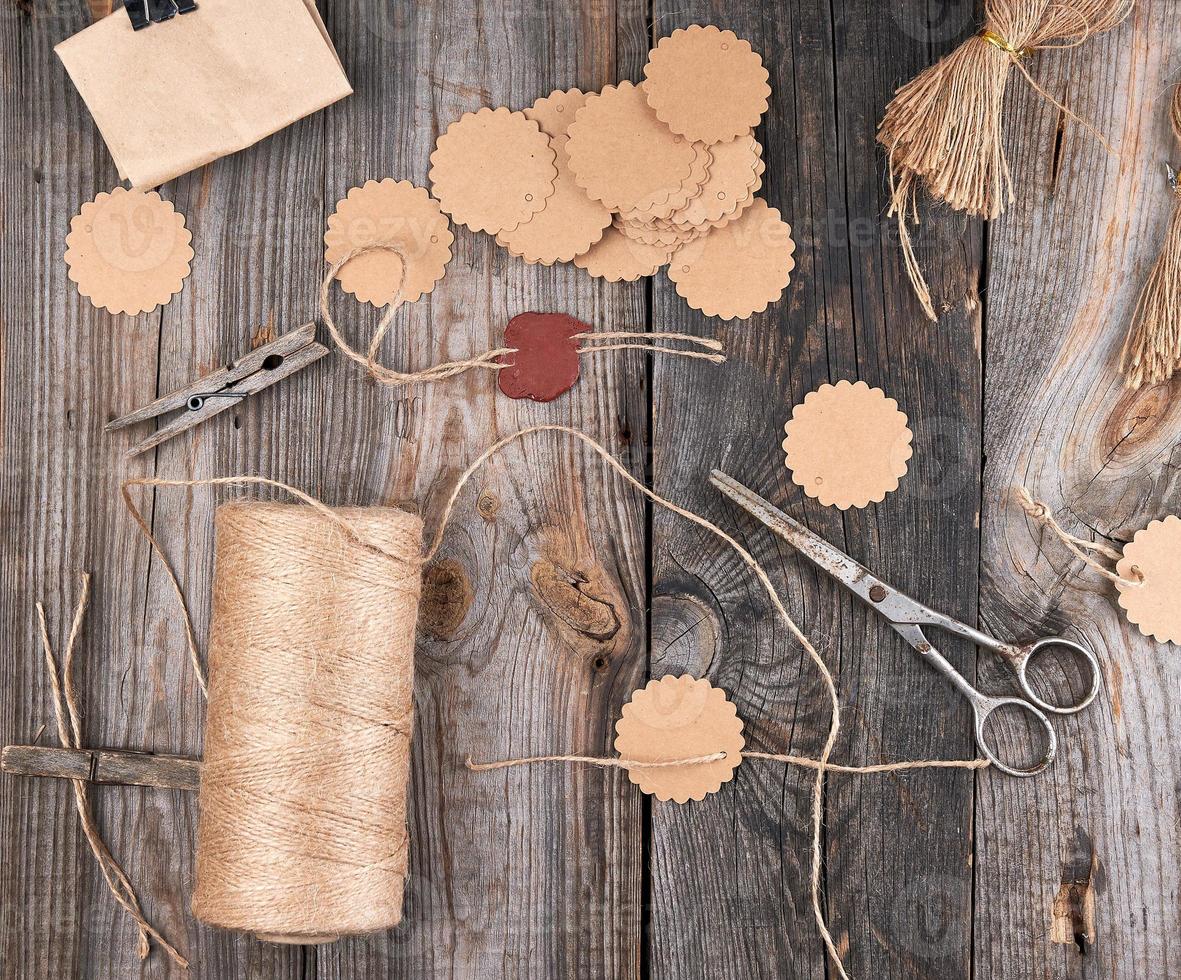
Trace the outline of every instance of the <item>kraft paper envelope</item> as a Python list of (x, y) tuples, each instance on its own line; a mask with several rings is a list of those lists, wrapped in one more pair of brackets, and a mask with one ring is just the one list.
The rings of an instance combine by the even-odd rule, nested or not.
[(125, 12), (118, 10), (56, 46), (55, 50), (91, 112), (122, 176), (136, 189), (148, 189), (253, 144), (300, 119), (353, 93), (313, 0), (201, 0), (195, 11), (134, 31)]

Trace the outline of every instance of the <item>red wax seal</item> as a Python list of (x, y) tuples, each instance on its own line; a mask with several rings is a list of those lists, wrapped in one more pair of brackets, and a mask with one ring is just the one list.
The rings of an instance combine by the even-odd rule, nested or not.
[(504, 355), (498, 360), (508, 366), (498, 371), (498, 383), (502, 392), (514, 399), (529, 399), (540, 402), (552, 401), (569, 390), (577, 380), (580, 372), (579, 343), (574, 336), (592, 330), (591, 326), (566, 314), (529, 312), (514, 316), (506, 327), (503, 346), (514, 349), (515, 353)]

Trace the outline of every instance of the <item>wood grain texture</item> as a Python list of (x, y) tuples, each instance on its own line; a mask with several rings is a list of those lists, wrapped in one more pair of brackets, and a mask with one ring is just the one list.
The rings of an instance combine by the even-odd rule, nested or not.
[(174, 756), (101, 749), (77, 750), (40, 746), (9, 745), (4, 747), (0, 760), (0, 771), (20, 776), (79, 779), (98, 784), (147, 786), (168, 789), (196, 790), (200, 782), (200, 760)]
[[(722, 332), (730, 355), (725, 372), (661, 362), (655, 367), (653, 436), (656, 489), (732, 528), (774, 574), (795, 616), (838, 679), (844, 724), (833, 761), (858, 764), (972, 755), (968, 713), (870, 611), (724, 502), (704, 479), (714, 464), (761, 492), (889, 580), (958, 616), (974, 617), (980, 424), (977, 285), (981, 262), (979, 229), (945, 214), (930, 220), (919, 248), (950, 308), (939, 328), (928, 326), (911, 296), (884, 215), (886, 195), (872, 133), (895, 86), (956, 40), (951, 33), (932, 51), (919, 24), (898, 16), (904, 6), (865, 2), (851, 4), (788, 3), (728, 16), (725, 23), (763, 52), (771, 72), (772, 104), (757, 135), (766, 149), (765, 195), (793, 227), (798, 265), (783, 301), (751, 319), (722, 326), (687, 309), (669, 287), (657, 285), (654, 320), (665, 329)], [(812, 774), (747, 762), (725, 790), (694, 809), (659, 804), (654, 815), (652, 974), (663, 977), (825, 976), (827, 971), (809, 903)], [(852, 977), (971, 976), (971, 775), (942, 773), (873, 780), (835, 776), (829, 780), (824, 844), (827, 917)], [(654, 637), (671, 631), (654, 623), (653, 670), (706, 672), (733, 695), (753, 748), (818, 756), (829, 725), (829, 699), (816, 668), (772, 617), (772, 609), (731, 555), (702, 547), (695, 533), (658, 514), (654, 523), (655, 596), (694, 604), (712, 628), (698, 644), (681, 635), (676, 649), (662, 649)], [(864, 511), (824, 509), (791, 482), (779, 447), (792, 407), (823, 382), (862, 379), (896, 397), (916, 432), (916, 457), (899, 491)], [(693, 4), (658, 19), (658, 34), (711, 15)], [(927, 937), (930, 909), (952, 925), (948, 935)], [(971, 675), (971, 652), (958, 644), (946, 653)]]
[[(1179, 383), (1126, 392), (1115, 368), (1136, 296), (1158, 251), (1172, 205), (1162, 162), (1177, 157), (1167, 120), (1167, 102), (1181, 59), (1173, 5), (1145, 2), (1122, 29), (1074, 51), (1044, 55), (1035, 68), (1038, 81), (1112, 140), (1118, 159), (1021, 84), (1010, 95), (1013, 162), (1021, 203), (991, 231), (986, 356), (987, 465), (984, 480), (982, 618), (989, 630), (1068, 634), (1094, 646), (1108, 675), (1095, 709), (1058, 724), (1060, 759), (1046, 776), (1026, 782), (982, 779), (977, 805), (976, 963), (980, 976), (1128, 977), (1173, 975), (1181, 952), (1178, 799), (1181, 676), (1174, 648), (1143, 638), (1116, 607), (1114, 589), (1026, 518), (1011, 493), (1021, 483), (1046, 502), (1069, 531), (1119, 546), (1150, 521), (1179, 511)], [(1063, 924), (1059, 899), (1073, 887), (1076, 907)], [(1082, 900), (1093, 902), (1094, 929), (1088, 929)]]
[[(52, 710), (32, 604), (46, 601), (52, 637), (64, 643), (83, 568), (96, 584), (78, 663), (87, 744), (199, 757), (205, 713), (169, 585), (116, 497), (123, 478), (264, 474), (336, 503), (417, 506), (431, 529), (457, 475), (488, 443), (529, 423), (564, 422), (596, 436), (657, 491), (733, 530), (767, 566), (839, 681), (844, 726), (835, 761), (862, 763), (973, 755), (967, 709), (881, 623), (722, 500), (704, 481), (712, 465), (726, 469), (902, 588), (959, 617), (1016, 639), (1077, 626), (1109, 668), (1100, 707), (1058, 725), (1063, 757), (1049, 774), (1023, 783), (983, 772), (829, 777), (825, 815), (825, 907), (852, 976), (868, 978), (1165, 977), (1178, 954), (1178, 678), (1167, 651), (1142, 639), (1117, 613), (1109, 589), (1029, 524), (1006, 493), (1024, 481), (1073, 529), (1118, 541), (1177, 506), (1179, 402), (1164, 388), (1125, 394), (1113, 370), (1128, 313), (1171, 207), (1158, 166), (1172, 150), (1163, 108), (1179, 55), (1170, 3), (1141, 0), (1134, 25), (1073, 52), (1042, 54), (1030, 66), (1052, 93), (1119, 140), (1119, 162), (1087, 138), (1016, 81), (1006, 108), (1021, 202), (988, 231), (940, 208), (927, 213), (917, 245), (945, 317), (927, 324), (902, 274), (874, 130), (892, 90), (978, 26), (972, 2), (780, 0), (770, 4), (596, 0), (563, 5), (477, 0), (328, 0), (319, 4), (357, 94), (254, 147), (166, 186), (194, 234), (194, 274), (168, 308), (136, 318), (97, 312), (66, 279), (64, 236), (79, 205), (117, 182), (108, 154), (51, 48), (90, 21), (86, 0), (0, 5), (0, 509), (0, 744), (53, 741)], [(103, 786), (93, 791), (100, 827), (139, 890), (147, 915), (194, 960), (192, 978), (829, 977), (808, 904), (811, 774), (749, 760), (716, 797), (683, 807), (644, 800), (621, 773), (558, 765), (469, 774), (462, 761), (555, 752), (610, 753), (619, 707), (649, 674), (692, 671), (732, 693), (752, 748), (816, 755), (829, 719), (823, 684), (738, 561), (699, 529), (646, 506), (579, 447), (550, 433), (507, 448), (464, 492), (429, 582), (417, 656), (410, 876), (403, 925), (387, 934), (317, 947), (277, 947), (204, 927), (189, 914), (197, 804), (192, 793)], [(687, 309), (665, 280), (610, 287), (570, 267), (529, 267), (460, 227), (446, 279), (400, 316), (382, 358), (412, 368), (496, 346), (510, 316), (529, 310), (570, 312), (603, 328), (680, 330), (723, 337), (731, 359), (723, 366), (625, 353), (587, 359), (574, 392), (548, 405), (507, 401), (483, 373), (410, 392), (388, 393), (336, 355), (131, 462), (104, 424), (316, 316), (326, 218), (351, 186), (390, 175), (424, 184), (435, 137), (463, 112), (490, 104), (520, 108), (556, 88), (638, 80), (651, 41), (693, 22), (719, 23), (750, 39), (770, 67), (774, 97), (763, 127), (766, 197), (794, 227), (798, 267), (782, 302), (752, 320), (721, 325)], [(79, 830), (68, 782), (0, 777), (0, 979), (180, 977), (159, 952), (139, 963), (130, 922), (111, 900)], [(902, 487), (878, 506), (840, 514), (804, 497), (782, 467), (782, 425), (808, 390), (844, 377), (883, 387), (911, 417), (916, 453)], [(183, 580), (202, 644), (208, 633), (213, 508), (236, 492), (158, 490), (143, 503)], [(376, 327), (377, 313), (334, 290), (336, 320), (356, 343)], [(984, 655), (978, 672), (985, 690), (1011, 691), (1011, 679)], [(954, 643), (943, 651), (972, 678), (973, 650)]]

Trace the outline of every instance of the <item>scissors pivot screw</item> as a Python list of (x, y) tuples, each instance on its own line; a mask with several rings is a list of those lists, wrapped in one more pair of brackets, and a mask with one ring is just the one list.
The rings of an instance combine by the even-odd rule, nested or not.
[(874, 602), (881, 602), (887, 598), (888, 593), (885, 587), (874, 584), (869, 591), (869, 597)]

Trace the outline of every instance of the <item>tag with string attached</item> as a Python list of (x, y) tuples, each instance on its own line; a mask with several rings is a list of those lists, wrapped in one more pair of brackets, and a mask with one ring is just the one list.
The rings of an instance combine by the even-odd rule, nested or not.
[[(1023, 508), (1030, 517), (1053, 532), (1073, 554), (1093, 570), (1114, 584), (1119, 594), (1118, 601), (1127, 618), (1144, 635), (1162, 642), (1181, 644), (1181, 518), (1172, 515), (1152, 522), (1142, 530), (1120, 551), (1106, 544), (1070, 535), (1059, 523), (1046, 504), (1035, 499), (1025, 487), (1018, 487), (1018, 498)], [(1096, 554), (1114, 564), (1114, 570), (1097, 559)]]

